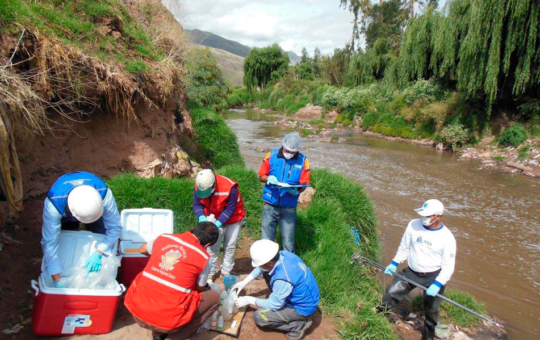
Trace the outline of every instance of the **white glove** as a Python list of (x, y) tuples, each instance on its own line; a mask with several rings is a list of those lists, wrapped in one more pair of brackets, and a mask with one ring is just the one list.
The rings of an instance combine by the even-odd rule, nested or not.
[(215, 215), (213, 214), (212, 213), (209, 217), (208, 215), (206, 221), (214, 223), (216, 222)]
[(256, 278), (251, 275), (250, 273), (245, 279), (233, 285), (230, 292), (233, 293), (233, 292), (238, 296), (243, 289), (251, 282)]
[(256, 302), (257, 298), (250, 296), (242, 296), (244, 297), (240, 297), (235, 300), (235, 304), (237, 308), (241, 308), (245, 306), (252, 305), (256, 306)]

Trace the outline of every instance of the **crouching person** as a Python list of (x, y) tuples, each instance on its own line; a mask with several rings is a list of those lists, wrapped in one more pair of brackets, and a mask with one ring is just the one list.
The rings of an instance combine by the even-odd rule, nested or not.
[(202, 324), (218, 309), (220, 302), (220, 296), (216, 291), (204, 290), (208, 278), (209, 268), (209, 255), (206, 249), (216, 243), (219, 233), (214, 224), (210, 222), (200, 222), (191, 231), (180, 234), (165, 234), (158, 237), (153, 241), (141, 246), (139, 252), (151, 256), (145, 268), (135, 279), (126, 294), (125, 305), (132, 314), (136, 322), (142, 327), (152, 331), (154, 340), (166, 339), (168, 335), (174, 333), (173, 339), (184, 339), (195, 333)]
[(312, 324), (311, 316), (315, 313), (320, 299), (318, 286), (312, 272), (298, 256), (288, 251), (279, 251), (279, 245), (271, 240), (258, 240), (250, 248), (252, 264), (256, 268), (242, 281), (233, 286), (231, 290), (238, 294), (250, 282), (262, 275), (269, 285), (272, 292), (267, 299), (259, 299), (250, 296), (240, 297), (235, 301), (238, 308), (248, 305), (252, 305), (259, 308), (254, 314), (254, 321), (260, 327), (284, 331), (289, 339), (301, 339)]

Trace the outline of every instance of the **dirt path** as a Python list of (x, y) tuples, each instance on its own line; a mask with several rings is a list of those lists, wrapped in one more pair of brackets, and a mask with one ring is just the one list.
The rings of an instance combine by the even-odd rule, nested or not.
[[(11, 328), (17, 324), (23, 324), (24, 328), (15, 334), (9, 335), (0, 334), (1, 339), (19, 340), (38, 339), (32, 334), (31, 313), (33, 303), (30, 281), (39, 277), (42, 253), (40, 244), (41, 236), (41, 218), (43, 199), (37, 199), (25, 202), (26, 209), (18, 223), (18, 227), (14, 227), (9, 234), (13, 241), (7, 243), (4, 249), (0, 254), (0, 299), (2, 307), (0, 311), (0, 320), (1, 330)], [(144, 340), (151, 339), (151, 333), (135, 324), (131, 316), (125, 308), (121, 299), (112, 333), (96, 336), (76, 336), (57, 338), (61, 339), (88, 340), (92, 339), (109, 340)], [(305, 339), (312, 340), (325, 340), (338, 339), (334, 322), (331, 317), (323, 316), (319, 310), (314, 317), (314, 322)], [(281, 339), (287, 339), (283, 333), (262, 331), (253, 322), (253, 307), (245, 316), (240, 333), (239, 339), (243, 340), (254, 339), (268, 340)], [(243, 238), (240, 243), (235, 267), (232, 273), (242, 277), (248, 274), (252, 269), (249, 257), (249, 248), (253, 241), (247, 238)], [(260, 279), (253, 282), (246, 288), (245, 293), (253, 296), (262, 297), (269, 295), (269, 290), (264, 280)], [(216, 332), (206, 331), (195, 335), (189, 339), (198, 340), (221, 340), (234, 338)], [(215, 281), (221, 284), (221, 278)]]

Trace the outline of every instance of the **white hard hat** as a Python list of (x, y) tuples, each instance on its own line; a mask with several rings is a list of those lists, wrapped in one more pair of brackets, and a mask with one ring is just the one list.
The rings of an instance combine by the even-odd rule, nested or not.
[(421, 208), (415, 210), (420, 216), (429, 217), (427, 216), (439, 215), (443, 215), (444, 211), (444, 205), (439, 200), (435, 199), (429, 199), (431, 200), (426, 201)]
[(215, 175), (211, 169), (204, 169), (199, 172), (196, 177), (197, 191), (197, 196), (200, 198), (204, 198), (208, 197), (212, 193), (215, 180)]
[(259, 267), (271, 261), (277, 254), (279, 250), (279, 244), (267, 239), (262, 239), (264, 240), (259, 240), (254, 243), (253, 244), (250, 249), (250, 253), (252, 260), (252, 267)]
[(86, 224), (96, 222), (103, 214), (103, 199), (96, 189), (87, 185), (82, 185), (74, 188), (68, 195), (67, 204), (72, 216), (81, 222)]

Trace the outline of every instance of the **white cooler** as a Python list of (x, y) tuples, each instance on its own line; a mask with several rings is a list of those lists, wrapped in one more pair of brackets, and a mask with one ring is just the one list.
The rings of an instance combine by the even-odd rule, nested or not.
[(142, 209), (126, 209), (121, 212), (122, 235), (120, 243), (119, 252), (122, 257), (119, 279), (121, 283), (128, 287), (139, 273), (144, 269), (148, 261), (148, 257), (139, 253), (138, 249), (143, 244), (153, 240), (162, 234), (169, 233), (173, 233), (174, 219), (172, 210), (160, 209), (144, 208)]

